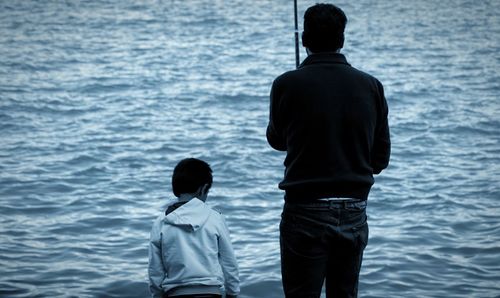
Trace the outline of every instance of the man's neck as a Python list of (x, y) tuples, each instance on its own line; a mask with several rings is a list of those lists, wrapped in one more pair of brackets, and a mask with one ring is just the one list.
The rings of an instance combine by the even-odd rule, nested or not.
[(313, 52), (308, 48), (306, 48), (306, 52), (308, 55), (308, 56), (310, 55), (324, 53), (335, 53), (339, 54), (341, 50), (340, 48), (334, 51), (326, 52), (318, 52), (320, 53)]

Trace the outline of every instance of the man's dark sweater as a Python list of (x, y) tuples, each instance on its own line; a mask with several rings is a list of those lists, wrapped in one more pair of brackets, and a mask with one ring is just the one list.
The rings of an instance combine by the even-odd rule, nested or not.
[(285, 161), (285, 178), (278, 186), (286, 192), (285, 200), (289, 202), (303, 202), (330, 197), (366, 199), (374, 182), (373, 174), (378, 174), (388, 165), (390, 153), (390, 139), (387, 116), (388, 110), (382, 84), (375, 78), (350, 66), (342, 54), (332, 53), (321, 53), (308, 56), (297, 70), (286, 72), (274, 81), (271, 92), (270, 119), (267, 129), (267, 140), (274, 149), (288, 152)]

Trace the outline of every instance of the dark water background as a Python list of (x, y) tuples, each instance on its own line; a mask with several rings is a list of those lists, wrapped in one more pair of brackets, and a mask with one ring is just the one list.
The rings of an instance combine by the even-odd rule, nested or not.
[[(180, 1), (0, 1), (0, 297), (147, 297), (147, 241), (151, 224), (170, 195), (170, 174), (178, 160), (192, 155), (209, 161), (216, 177), (210, 200), (226, 215), (241, 269), (242, 297), (282, 298), (279, 261), (278, 226), (283, 200), (277, 184), (281, 178), (283, 154), (272, 150), (265, 141), (269, 90), (274, 77), (294, 67), (293, 22), (293, 1), (192, 0)], [(384, 83), (389, 104), (393, 153), (390, 167), (378, 177), (369, 200), (370, 237), (361, 274), (360, 297), (500, 297), (500, 142), (500, 1), (434, 0), (412, 1), (360, 1), (337, 1), (349, 17), (344, 53), (352, 65), (375, 75)], [(299, 15), (316, 1), (299, 1)]]

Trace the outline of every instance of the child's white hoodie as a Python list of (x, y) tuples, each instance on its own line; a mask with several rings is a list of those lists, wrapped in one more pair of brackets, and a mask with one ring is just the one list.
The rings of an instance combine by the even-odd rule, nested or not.
[(177, 287), (206, 285), (207, 286), (225, 286), (226, 294), (235, 295), (239, 294), (239, 284), (238, 269), (227, 227), (222, 215), (197, 198), (193, 198), (167, 215), (161, 216), (155, 220), (151, 231), (149, 249), (149, 278), (150, 290), (154, 297), (160, 297), (168, 291)]

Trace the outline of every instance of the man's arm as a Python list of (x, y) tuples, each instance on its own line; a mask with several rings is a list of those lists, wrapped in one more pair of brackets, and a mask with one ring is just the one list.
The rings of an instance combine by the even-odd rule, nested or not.
[(271, 147), (282, 152), (287, 150), (285, 134), (284, 134), (280, 117), (280, 108), (279, 110), (280, 102), (280, 97), (279, 93), (277, 80), (275, 80), (271, 89), (270, 98), (270, 105), (269, 122), (266, 133), (267, 140)]
[(384, 169), (388, 166), (390, 157), (391, 147), (390, 134), (388, 122), (388, 107), (386, 99), (385, 99), (383, 87), (381, 83), (377, 81), (380, 97), (380, 101), (376, 127), (375, 130), (374, 142), (372, 150), (372, 166), (374, 174), (378, 174)]

